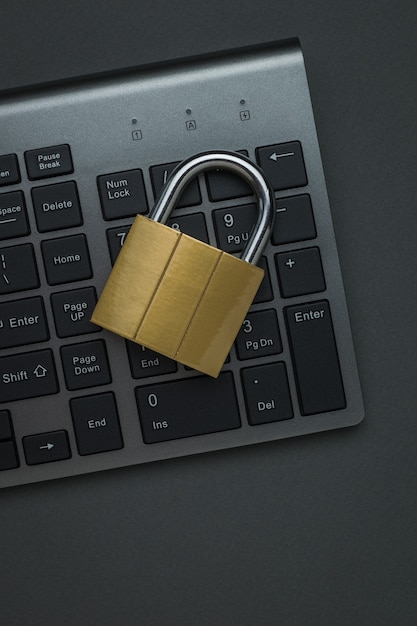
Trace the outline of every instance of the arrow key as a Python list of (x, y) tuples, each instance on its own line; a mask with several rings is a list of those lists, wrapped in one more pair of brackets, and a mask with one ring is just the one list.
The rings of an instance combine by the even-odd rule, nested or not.
[(68, 438), (68, 433), (64, 430), (56, 431), (32, 435), (24, 437), (22, 441), (27, 465), (33, 465), (62, 460), (71, 458), (71, 453)]
[(257, 160), (264, 173), (269, 180), (274, 190), (281, 190), (306, 186), (308, 182), (305, 167), (301, 143), (298, 141), (284, 143), (261, 147), (256, 149)]

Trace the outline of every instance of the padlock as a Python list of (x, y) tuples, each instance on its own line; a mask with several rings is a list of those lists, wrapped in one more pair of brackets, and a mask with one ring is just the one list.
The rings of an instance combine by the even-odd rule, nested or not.
[[(181, 163), (171, 175), (149, 217), (137, 215), (90, 319), (93, 323), (208, 375), (217, 377), (263, 278), (264, 271), (255, 264), (259, 259), (272, 230), (275, 208), (274, 194), (262, 171), (247, 158), (232, 152), (217, 151), (198, 154)], [(182, 191), (192, 178), (209, 169), (229, 170), (243, 177), (253, 190), (257, 198), (259, 209), (257, 221), (240, 258), (202, 242), (165, 225)]]

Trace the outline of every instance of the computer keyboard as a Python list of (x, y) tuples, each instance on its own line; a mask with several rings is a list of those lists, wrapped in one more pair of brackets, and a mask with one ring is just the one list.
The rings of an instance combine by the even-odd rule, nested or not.
[[(123, 72), (0, 95), (0, 486), (4, 487), (311, 433), (356, 424), (364, 415), (341, 275), (302, 54), (296, 40)], [(147, 214), (172, 169), (185, 158), (205, 150), (230, 150), (241, 152), (260, 165), (276, 193), (276, 218), (271, 240), (262, 257), (265, 277), (219, 377), (213, 379), (103, 330), (89, 322), (94, 306), (137, 213)], [(257, 205), (246, 182), (228, 172), (212, 171), (196, 178), (185, 191), (168, 225), (233, 254), (241, 252), (256, 219)]]

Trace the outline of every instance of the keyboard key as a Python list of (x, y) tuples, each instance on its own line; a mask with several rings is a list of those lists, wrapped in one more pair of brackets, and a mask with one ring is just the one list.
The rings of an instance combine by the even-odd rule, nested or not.
[(54, 394), (59, 391), (58, 381), (57, 380), (53, 355), (51, 350), (43, 350), (9, 356), (0, 357), (0, 402), (7, 402), (41, 396)]
[(285, 309), (285, 313), (298, 391), (301, 414), (308, 415), (346, 408), (346, 404), (329, 303), (324, 300), (316, 302), (292, 306)]
[(312, 239), (317, 236), (310, 196), (306, 194), (284, 198), (276, 199), (276, 213), (272, 236), (272, 244), (277, 245)]
[(23, 192), (18, 191), (0, 194), (0, 240), (27, 235), (30, 231), (26, 206)]
[[(205, 218), (202, 213), (198, 213), (190, 215), (182, 216), (168, 220), (167, 225), (204, 242), (209, 243)], [(129, 225), (107, 230), (107, 237), (111, 260), (113, 265), (115, 262), (127, 235), (132, 226)]]
[(265, 311), (259, 311), (248, 314), (242, 325), (235, 342), (238, 358), (241, 360), (281, 353), (282, 347), (279, 329), (275, 310), (270, 309)]
[(25, 155), (26, 166), (29, 179), (34, 180), (74, 173), (70, 147), (66, 144), (27, 151)]
[(0, 156), (0, 187), (14, 184), (19, 183), (21, 179), (17, 156), (14, 154), (9, 154)]
[(76, 183), (72, 181), (33, 188), (31, 192), (37, 226), (39, 232), (45, 232), (67, 228), (81, 225), (83, 222), (79, 198)]
[(244, 369), (242, 372), (242, 377), (249, 424), (256, 425), (282, 420), (291, 419), (293, 416), (293, 411), (285, 364), (282, 362)]
[(5, 441), (0, 443), (0, 471), (4, 470), (13, 469), (19, 467), (19, 461), (14, 441)]
[(49, 334), (43, 300), (40, 296), (21, 300), (0, 303), (0, 348), (13, 347), (45, 341), (49, 340)]
[(0, 410), (0, 440), (5, 440), (12, 439), (13, 435), (12, 431), (10, 411), (6, 410)]
[(255, 304), (265, 302), (272, 300), (273, 296), (272, 288), (271, 283), (269, 271), (266, 259), (265, 257), (262, 257), (258, 265), (264, 270), (265, 274), (257, 293), (254, 299), (253, 303)]
[(233, 379), (231, 372), (222, 373), (217, 379), (202, 377), (136, 388), (136, 396), (144, 441), (148, 444), (235, 429), (241, 426)]
[(256, 152), (258, 162), (272, 186), (276, 190), (289, 189), (307, 185), (307, 178), (301, 146), (299, 141), (278, 144), (257, 148)]
[(213, 214), (217, 240), (219, 248), (229, 253), (239, 252), (243, 249), (256, 222), (258, 211), (257, 205), (253, 204), (249, 204), (225, 209), (215, 210)]
[(141, 169), (137, 169), (99, 176), (97, 181), (102, 211), (105, 220), (111, 220), (130, 216), (134, 216), (139, 213), (144, 215), (148, 210), (148, 206), (145, 189), (143, 175)]
[[(180, 162), (180, 161), (154, 166), (150, 168), (153, 190), (155, 199), (158, 197), (170, 174)], [(175, 207), (181, 208), (201, 204), (202, 200), (198, 178), (194, 178), (185, 189)]]
[[(206, 182), (210, 201), (214, 201), (227, 200), (252, 195), (253, 193), (250, 187), (240, 176), (236, 175), (231, 172), (222, 170), (215, 170), (206, 172)], [(247, 150), (243, 150), (238, 153), (248, 156)]]
[(34, 465), (64, 460), (71, 458), (71, 455), (67, 432), (64, 430), (56, 431), (32, 435), (24, 437), (22, 441), (27, 465)]
[(42, 251), (48, 284), (53, 285), (78, 281), (91, 278), (92, 272), (87, 242), (85, 235), (81, 234), (62, 238), (44, 241), (41, 244)]
[(4, 248), (0, 248), (0, 295), (5, 294), (32, 289), (39, 287), (39, 280), (33, 245), (31, 244), (25, 244), (16, 246)]
[(70, 400), (70, 404), (79, 455), (87, 455), (109, 451), (116, 450), (123, 448), (123, 442), (116, 403), (113, 393), (106, 393), (90, 396), (81, 397)]
[(157, 353), (141, 345), (126, 340), (127, 349), (132, 377), (137, 379), (164, 374), (173, 373), (177, 371), (177, 363), (173, 360)]
[(107, 230), (107, 237), (109, 249), (112, 264), (113, 266), (121, 249), (124, 243), (126, 237), (129, 231), (130, 231), (131, 225), (127, 225)]
[(105, 343), (101, 340), (97, 340), (84, 343), (68, 345), (61, 348), (61, 355), (67, 389), (70, 390), (77, 390), (107, 384), (111, 382), (111, 377)]
[(320, 252), (317, 247), (282, 253), (276, 255), (276, 262), (281, 293), (284, 298), (291, 297), (324, 291), (326, 287), (323, 271)]
[(57, 334), (61, 338), (80, 335), (88, 333), (101, 331), (102, 329), (89, 321), (97, 301), (96, 291), (94, 287), (87, 287), (80, 289), (57, 293), (51, 295), (51, 301)]
[(209, 242), (205, 218), (202, 213), (194, 213), (196, 214), (182, 216), (168, 220), (167, 225), (194, 238), (209, 244)]

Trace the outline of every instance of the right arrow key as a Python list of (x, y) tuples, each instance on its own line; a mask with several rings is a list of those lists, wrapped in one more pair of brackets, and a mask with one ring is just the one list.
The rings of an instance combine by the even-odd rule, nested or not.
[(23, 438), (23, 444), (27, 465), (33, 465), (62, 460), (69, 459), (71, 455), (67, 432), (64, 430), (50, 432), (27, 436)]

